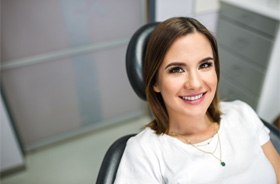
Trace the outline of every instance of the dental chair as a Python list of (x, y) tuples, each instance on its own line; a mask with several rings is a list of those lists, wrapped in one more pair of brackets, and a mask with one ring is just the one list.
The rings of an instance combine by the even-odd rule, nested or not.
[[(140, 28), (135, 32), (130, 41), (127, 48), (126, 55), (126, 69), (129, 81), (133, 89), (139, 98), (146, 101), (145, 89), (144, 85), (145, 86), (142, 73), (142, 68), (145, 52), (145, 50), (150, 34), (158, 23), (151, 23), (146, 25), (145, 25)], [(131, 137), (136, 135), (135, 134), (131, 134), (122, 137), (115, 141), (110, 147), (107, 151), (103, 159), (98, 175), (97, 179), (96, 184), (113, 184), (115, 179), (119, 164), (126, 145), (127, 140)]]
[[(130, 41), (127, 49), (126, 56), (126, 69), (129, 81), (133, 89), (139, 98), (146, 101), (145, 90), (145, 86), (142, 73), (142, 67), (145, 54), (145, 50), (150, 34), (158, 23), (151, 23), (146, 25), (145, 25), (140, 28), (135, 32)], [(131, 135), (126, 135), (120, 138), (113, 143), (107, 151), (103, 159), (98, 175), (97, 179), (96, 184), (110, 184), (114, 183), (115, 178), (121, 158), (126, 146), (127, 140), (137, 134), (129, 134)], [(265, 125), (270, 129), (270, 133), (271, 139), (280, 154), (280, 133), (279, 129), (263, 120), (262, 120)]]

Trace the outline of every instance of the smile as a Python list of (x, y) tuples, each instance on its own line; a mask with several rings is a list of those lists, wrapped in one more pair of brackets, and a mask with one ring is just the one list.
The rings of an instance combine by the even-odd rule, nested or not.
[(199, 100), (198, 99), (202, 98), (205, 93), (201, 93), (201, 94), (193, 96), (182, 96), (180, 97), (184, 100), (191, 101)]

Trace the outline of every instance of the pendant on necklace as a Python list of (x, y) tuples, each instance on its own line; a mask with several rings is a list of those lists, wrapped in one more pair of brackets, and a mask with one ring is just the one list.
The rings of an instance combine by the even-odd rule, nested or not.
[(220, 165), (221, 164), (224, 168), (225, 164), (226, 166), (225, 162), (221, 161)]

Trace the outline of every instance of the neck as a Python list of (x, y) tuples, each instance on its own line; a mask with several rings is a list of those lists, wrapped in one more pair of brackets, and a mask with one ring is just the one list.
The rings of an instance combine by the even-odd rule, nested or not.
[(169, 125), (170, 125), (169, 129), (169, 133), (171, 132), (175, 132), (174, 133), (186, 136), (191, 136), (199, 134), (202, 134), (208, 131), (213, 126), (214, 122), (212, 122), (210, 118), (206, 115), (202, 117), (186, 117), (181, 119), (175, 118), (177, 119), (170, 119)]
[(187, 140), (188, 143), (194, 144), (199, 143), (208, 139), (212, 137), (217, 133), (219, 126), (218, 124), (213, 122), (206, 114), (205, 117), (201, 118), (191, 118), (185, 119), (181, 121), (175, 120), (177, 121), (170, 121), (170, 126), (168, 134), (176, 137), (180, 140), (184, 142)]

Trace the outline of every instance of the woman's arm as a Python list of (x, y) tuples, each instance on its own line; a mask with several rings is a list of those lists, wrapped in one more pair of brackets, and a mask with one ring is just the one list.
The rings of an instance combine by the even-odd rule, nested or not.
[(280, 184), (280, 156), (273, 145), (271, 141), (269, 141), (263, 145), (262, 144), (262, 148), (267, 158), (268, 158), (272, 165), (275, 171), (277, 179), (277, 183)]

